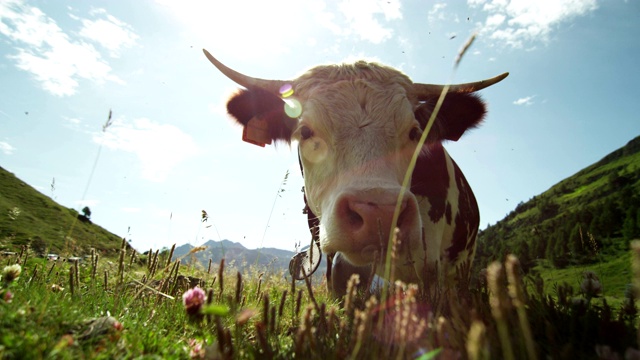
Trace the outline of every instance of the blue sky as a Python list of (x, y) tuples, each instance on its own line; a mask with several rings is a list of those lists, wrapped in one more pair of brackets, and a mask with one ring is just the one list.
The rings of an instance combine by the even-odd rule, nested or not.
[[(241, 130), (225, 114), (225, 101), (236, 86), (215, 70), (202, 54), (202, 47), (236, 70), (261, 78), (291, 79), (313, 65), (363, 58), (373, 59), (405, 71), (416, 82), (436, 83), (476, 81), (508, 71), (512, 73), (505, 81), (481, 92), (490, 110), (484, 125), (446, 147), (470, 181), (480, 205), (482, 228), (501, 219), (517, 205), (618, 148), (640, 133), (640, 120), (637, 114), (640, 47), (639, 1), (558, 0), (376, 1), (359, 0), (211, 1), (202, 0), (112, 1), (39, 1), (3, 0), (0, 4), (0, 165), (61, 204), (81, 210), (86, 204), (92, 209), (94, 222), (127, 239), (139, 250), (186, 243), (197, 245), (209, 239), (226, 238), (252, 248), (263, 246), (294, 250), (294, 242), (308, 242), (295, 145), (261, 148), (241, 142)], [(461, 46), (475, 32), (477, 39), (452, 77), (453, 62)], [(112, 125), (101, 131), (111, 108)], [(200, 223), (202, 209), (209, 213), (209, 222)], [(287, 184), (281, 185), (288, 170)]]

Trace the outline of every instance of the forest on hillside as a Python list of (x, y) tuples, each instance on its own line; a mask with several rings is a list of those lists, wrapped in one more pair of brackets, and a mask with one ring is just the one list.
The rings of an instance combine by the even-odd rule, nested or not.
[(630, 241), (640, 237), (640, 136), (622, 148), (613, 152), (598, 162), (565, 179), (542, 194), (535, 196), (527, 202), (522, 202), (502, 220), (479, 233), (475, 267), (480, 270), (493, 260), (503, 260), (508, 253), (515, 254), (520, 260), (525, 271), (533, 267), (538, 259), (548, 259), (554, 267), (561, 268), (571, 265), (589, 264), (598, 261), (600, 254), (613, 254), (628, 250)]

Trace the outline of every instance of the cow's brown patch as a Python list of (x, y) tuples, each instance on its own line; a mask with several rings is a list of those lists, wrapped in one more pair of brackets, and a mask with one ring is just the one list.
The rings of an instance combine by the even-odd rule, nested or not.
[(465, 249), (470, 250), (474, 249), (475, 243), (475, 238), (479, 224), (479, 216), (477, 203), (474, 195), (469, 187), (466, 179), (459, 168), (454, 161), (454, 174), (457, 186), (459, 190), (458, 205), (458, 212), (455, 219), (455, 227), (453, 235), (452, 244), (447, 250), (447, 254), (450, 261), (454, 262), (458, 259), (458, 255)]
[(438, 222), (445, 215), (446, 207), (446, 202), (449, 184), (449, 176), (446, 164), (446, 158), (443, 147), (439, 142), (430, 146), (425, 146), (418, 158), (412, 176), (411, 191), (416, 195), (427, 198), (431, 206), (429, 213), (430, 220), (434, 223)]

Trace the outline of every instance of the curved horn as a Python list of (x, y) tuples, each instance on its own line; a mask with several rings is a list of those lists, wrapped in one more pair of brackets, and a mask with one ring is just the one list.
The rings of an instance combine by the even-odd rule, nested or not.
[(291, 83), (291, 81), (275, 80), (269, 80), (250, 77), (240, 73), (224, 65), (215, 58), (205, 49), (203, 49), (204, 54), (211, 63), (227, 77), (238, 84), (246, 88), (260, 88), (280, 96), (280, 89), (283, 85)]
[[(510, 74), (507, 72), (495, 77), (475, 82), (460, 84), (453, 84), (449, 86), (448, 92), (461, 93), (469, 93), (477, 91), (498, 83)], [(445, 85), (426, 84), (416, 83), (413, 85), (414, 89), (414, 94), (418, 97), (433, 95), (439, 95), (442, 91)]]

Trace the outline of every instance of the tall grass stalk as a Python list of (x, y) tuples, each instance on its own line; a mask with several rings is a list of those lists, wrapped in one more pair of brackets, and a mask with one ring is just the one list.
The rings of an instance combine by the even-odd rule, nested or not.
[[(393, 239), (394, 238), (404, 196), (410, 185), (411, 180), (417, 161), (418, 157), (421, 152), (430, 131), (441, 108), (452, 81), (449, 81), (443, 88), (440, 94), (429, 119), (414, 151), (404, 176), (400, 191), (397, 200), (391, 224), (390, 232), (388, 236), (387, 251), (387, 255), (385, 265), (385, 279), (389, 279), (391, 263), (391, 255)], [(453, 79), (459, 64), (465, 54), (472, 44), (475, 39), (475, 33), (465, 44), (458, 54), (452, 70), (451, 79)]]
[(486, 328), (483, 322), (475, 319), (472, 323), (468, 333), (466, 347), (467, 353), (470, 360), (487, 360), (490, 358), (488, 353), (486, 341)]
[(528, 357), (533, 360), (537, 358), (536, 349), (526, 311), (525, 304), (526, 302), (521, 279), (519, 274), (520, 268), (518, 259), (513, 255), (511, 254), (507, 256), (505, 264), (508, 282), (509, 284), (508, 288), (512, 303), (516, 309), (518, 316), (520, 325), (520, 329), (524, 338)]
[(50, 278), (52, 272), (56, 266), (57, 262), (58, 261), (53, 261), (53, 263), (47, 274), (47, 278)]
[(79, 271), (79, 260), (74, 260), (72, 268), (73, 268), (75, 275), (75, 283), (78, 289), (80, 288), (80, 284), (79, 279), (80, 278)]
[(225, 260), (223, 257), (220, 262), (219, 268), (218, 271), (218, 281), (220, 292), (219, 290), (218, 300), (222, 299), (222, 295), (224, 290), (224, 274)]
[(126, 254), (126, 248), (123, 246), (120, 250), (120, 252), (118, 262), (117, 283), (118, 288), (122, 285), (124, 278), (124, 262)]
[(171, 265), (172, 261), (172, 259), (176, 245), (175, 243), (174, 243), (171, 248), (165, 267), (167, 267), (167, 268)]
[(69, 288), (72, 296), (75, 295), (75, 286), (74, 275), (74, 271), (73, 267), (70, 267), (69, 270)]
[(503, 358), (507, 360), (513, 360), (515, 359), (506, 318), (507, 299), (504, 295), (504, 273), (503, 266), (498, 262), (492, 262), (487, 269), (487, 280), (490, 292), (490, 300), (491, 312), (496, 323), (503, 354)]

